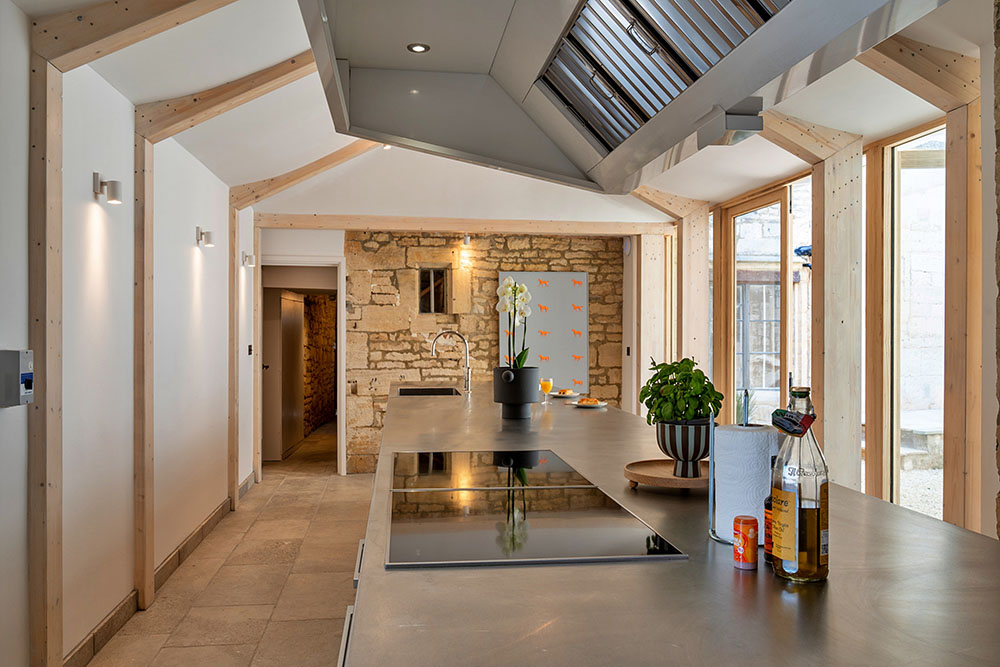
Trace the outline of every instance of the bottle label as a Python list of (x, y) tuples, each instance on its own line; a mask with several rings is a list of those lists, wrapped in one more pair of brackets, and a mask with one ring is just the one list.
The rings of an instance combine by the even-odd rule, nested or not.
[(820, 488), (820, 512), (819, 517), (820, 527), (820, 544), (819, 565), (828, 565), (829, 545), (829, 512), (828, 483), (823, 483)]
[(787, 561), (797, 561), (796, 540), (796, 520), (797, 510), (796, 495), (794, 491), (786, 491), (773, 486), (772, 493), (771, 527), (772, 545), (772, 554), (774, 558)]
[(765, 528), (764, 542), (765, 554), (769, 556), (773, 554), (773, 548), (772, 525), (773, 518), (771, 509), (765, 509), (764, 514), (764, 530)]
[(795, 437), (802, 437), (808, 430), (815, 420), (815, 415), (808, 414), (782, 409), (775, 409), (772, 414), (772, 425), (779, 430), (787, 435)]

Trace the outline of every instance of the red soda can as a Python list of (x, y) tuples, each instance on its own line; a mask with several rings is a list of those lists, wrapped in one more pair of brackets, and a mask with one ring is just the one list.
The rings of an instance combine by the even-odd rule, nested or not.
[(755, 517), (747, 515), (739, 515), (734, 518), (733, 546), (734, 564), (735, 568), (752, 570), (757, 569), (758, 553), (758, 523)]

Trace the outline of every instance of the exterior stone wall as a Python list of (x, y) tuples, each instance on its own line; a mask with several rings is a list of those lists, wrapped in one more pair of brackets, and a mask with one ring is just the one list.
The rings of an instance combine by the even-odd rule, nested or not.
[[(1000, 89), (1000, 0), (994, 0), (994, 50), (995, 54), (994, 65), (994, 108), (993, 112), (997, 145), (1000, 145), (1000, 94), (996, 94)], [(995, 454), (998, 473), (1000, 473), (1000, 415), (998, 415), (998, 437), (994, 442)], [(998, 285), (1000, 285), (1000, 236), (998, 238), (994, 256), (997, 267)], [(996, 512), (995, 517), (998, 534), (1000, 534), (1000, 495), (998, 493), (995, 504)], [(1000, 320), (998, 326), (995, 339), (995, 347), (998, 363), (1000, 365)], [(1000, 174), (1000, 151), (993, 156), (996, 167), (996, 174)], [(1000, 206), (1000, 178), (995, 178), (995, 192)], [(998, 378), (997, 394), (1000, 398), (1000, 378)], [(998, 312), (1000, 310), (1000, 296), (998, 296), (997, 303)], [(987, 442), (982, 446), (988, 446)]]
[[(347, 269), (347, 435), (348, 473), (374, 471), (390, 383), (395, 382), (443, 381), (461, 383), (463, 379), (463, 350), (460, 343), (438, 349), (438, 358), (430, 355), (431, 338), (442, 329), (453, 327), (469, 339), (473, 381), (489, 380), (498, 361), (498, 315), (495, 309), (499, 271), (585, 271), (589, 273), (590, 394), (617, 406), (621, 397), (622, 292), (623, 262), (621, 238), (476, 235), (466, 247), (461, 235), (372, 232), (348, 232), (344, 240)], [(468, 295), (466, 312), (454, 314), (419, 314), (418, 309), (418, 268), (445, 266), (454, 268), (449, 278)]]
[(335, 350), (336, 338), (337, 306), (335, 298), (329, 295), (305, 295), (304, 312), (304, 435), (308, 435), (317, 428), (335, 417), (336, 405), (336, 355)]

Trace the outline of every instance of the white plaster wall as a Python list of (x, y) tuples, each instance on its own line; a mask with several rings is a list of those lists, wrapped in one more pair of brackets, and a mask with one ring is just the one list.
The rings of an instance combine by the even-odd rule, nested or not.
[[(154, 159), (154, 354), (155, 530), (154, 547), (156, 564), (161, 563), (227, 496), (228, 350), (228, 187), (173, 139), (156, 144)], [(214, 233), (215, 248), (206, 248), (195, 245), (195, 227), (199, 226)]]
[[(133, 108), (130, 102), (88, 66), (63, 75), (63, 550), (63, 647), (68, 654), (133, 588), (133, 206)], [(92, 171), (122, 182), (123, 204), (115, 206), (93, 196)]]
[(374, 150), (259, 203), (255, 209), (260, 212), (341, 214), (503, 219), (608, 221), (613, 222), (665, 222), (669, 217), (631, 196), (601, 194), (436, 156), (395, 147), (390, 150)]
[[(27, 17), (8, 0), (0, 0), (0, 151), (0, 257), (0, 349), (23, 349), (28, 347), (27, 280), (27, 246), (28, 78), (30, 50), (30, 29)], [(6, 664), (23, 665), (28, 663), (26, 498), (27, 452), (27, 407), (0, 409), (0, 442), (3, 446), (3, 463), (0, 467), (0, 579), (3, 587), (3, 602), (0, 606), (0, 655)]]
[[(245, 480), (253, 471), (253, 360), (248, 347), (253, 344), (253, 326), (254, 272), (261, 269), (243, 266), (241, 261), (238, 269), (239, 293), (239, 345), (238, 349), (239, 395), (239, 482)], [(239, 216), (239, 245), (240, 253), (238, 257), (242, 260), (242, 253), (253, 254), (253, 208), (241, 210)]]
[(261, 238), (261, 256), (265, 264), (302, 263), (296, 260), (308, 261), (309, 257), (342, 257), (344, 253), (344, 232), (337, 230), (324, 230), (262, 229)]
[[(995, 96), (994, 79), (995, 48), (992, 43), (981, 44), (982, 157), (983, 207), (982, 215), (983, 227), (982, 259), (983, 273), (982, 308), (983, 325), (982, 358), (982, 455), (981, 462), (982, 484), (982, 533), (997, 537), (997, 519), (996, 500), (1000, 487), (996, 458), (998, 401), (997, 396), (997, 264), (996, 252), (998, 227), (995, 159), (997, 150), (994, 117)], [(988, 3), (984, 3), (982, 21), (990, 22)]]

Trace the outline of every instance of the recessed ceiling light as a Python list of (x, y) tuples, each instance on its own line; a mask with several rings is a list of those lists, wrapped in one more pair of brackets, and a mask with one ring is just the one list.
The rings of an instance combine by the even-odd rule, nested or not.
[(412, 43), (407, 45), (406, 49), (413, 53), (424, 53), (430, 50), (430, 46), (426, 44), (422, 43)]

